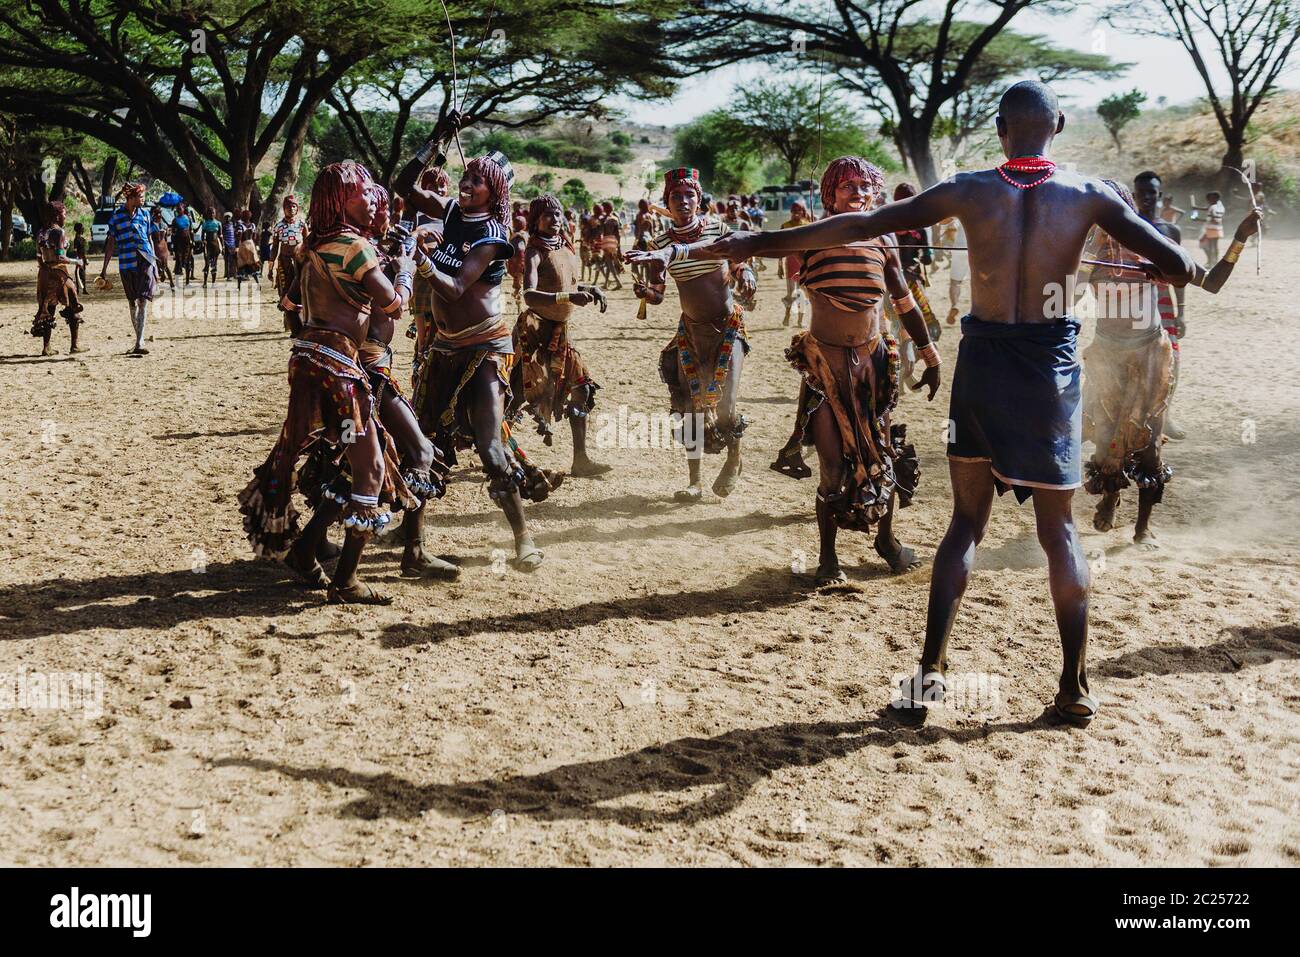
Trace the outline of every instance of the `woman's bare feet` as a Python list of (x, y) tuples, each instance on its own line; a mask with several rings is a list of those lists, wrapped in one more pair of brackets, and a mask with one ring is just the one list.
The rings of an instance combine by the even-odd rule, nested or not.
[(698, 503), (702, 498), (702, 490), (698, 484), (691, 484), (685, 489), (680, 490), (674, 493), (674, 500), (681, 503), (691, 504)]
[(889, 540), (884, 540), (878, 535), (874, 543), (874, 547), (878, 555), (888, 563), (893, 574), (898, 575), (919, 567), (922, 563), (911, 548), (903, 545), (895, 538), (891, 536)]
[(831, 559), (820, 564), (817, 570), (815, 578), (815, 587), (820, 588), (848, 583), (847, 575), (843, 571), (836, 559)]
[(1115, 527), (1115, 514), (1120, 501), (1120, 496), (1118, 492), (1104, 494), (1097, 506), (1093, 521), (1093, 528), (1103, 533), (1111, 530)]
[(612, 466), (602, 463), (598, 463), (586, 458), (580, 460), (576, 457), (568, 474), (574, 477), (581, 478), (591, 478), (605, 474), (612, 470)]
[(1149, 549), (1159, 548), (1161, 544), (1157, 535), (1151, 527), (1147, 526), (1146, 528), (1139, 529), (1135, 529), (1134, 540), (1135, 544), (1141, 545)]
[(519, 571), (530, 572), (535, 571), (542, 563), (544, 556), (543, 552), (537, 547), (529, 534), (517, 540), (515, 566)]
[(314, 556), (305, 557), (296, 549), (291, 549), (282, 560), (283, 564), (293, 572), (303, 583), (312, 588), (327, 588), (330, 584), (329, 579), (321, 565)]
[(449, 581), (459, 579), (460, 567), (437, 557), (426, 554), (420, 545), (411, 546), (407, 545), (401, 564), (401, 570), (404, 577), (426, 578)]
[(712, 487), (713, 492), (720, 497), (727, 497), (737, 486), (742, 470), (742, 462), (738, 452), (733, 457), (730, 453)]
[(335, 604), (391, 605), (393, 597), (378, 592), (364, 582), (357, 580), (347, 584), (330, 584), (327, 593), (327, 603)]

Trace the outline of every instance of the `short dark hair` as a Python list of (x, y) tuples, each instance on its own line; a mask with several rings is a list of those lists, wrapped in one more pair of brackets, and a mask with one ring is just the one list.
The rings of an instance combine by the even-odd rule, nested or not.
[(1047, 84), (1037, 80), (1024, 80), (1014, 84), (1005, 91), (999, 103), (998, 114), (1008, 126), (1029, 130), (1043, 127), (1045, 132), (1056, 127), (1059, 111), (1059, 102), (1056, 95)]
[(1163, 185), (1163, 181), (1159, 174), (1151, 170), (1146, 170), (1137, 174), (1134, 179), (1135, 185), (1143, 182), (1154, 181)]
[(1206, 193), (1207, 198), (1212, 198), (1216, 200), (1221, 199), (1221, 194), (1217, 191), (1210, 191)]

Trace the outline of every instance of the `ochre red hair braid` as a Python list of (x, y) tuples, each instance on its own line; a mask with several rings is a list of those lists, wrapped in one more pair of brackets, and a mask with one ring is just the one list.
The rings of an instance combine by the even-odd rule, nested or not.
[(867, 190), (873, 201), (883, 188), (884, 182), (881, 170), (861, 157), (853, 156), (843, 156), (830, 162), (822, 176), (820, 189), (822, 202), (826, 215), (832, 215), (837, 187), (848, 178), (859, 177), (866, 181)]
[(378, 227), (380, 223), (389, 223), (389, 193), (381, 184), (372, 181), (366, 188), (367, 194), (373, 198), (375, 209), (375, 213), (369, 226), (369, 233), (377, 239), (383, 239)]
[(478, 174), (488, 186), (491, 197), (488, 211), (492, 217), (509, 231), (511, 220), (509, 194), (509, 184), (504, 171), (500, 165), (487, 156), (471, 159), (466, 165), (466, 172)]
[(328, 165), (320, 171), (313, 186), (307, 218), (309, 228), (307, 242), (307, 248), (314, 250), (325, 240), (342, 232), (361, 232), (347, 221), (345, 210), (348, 201), (365, 190), (373, 180), (367, 168), (351, 160)]
[(533, 199), (529, 205), (527, 212), (527, 231), (531, 237), (537, 234), (537, 226), (541, 216), (549, 212), (556, 220), (557, 232), (565, 246), (573, 251), (572, 239), (566, 226), (567, 218), (564, 212), (562, 205), (557, 198), (550, 194), (544, 194)]

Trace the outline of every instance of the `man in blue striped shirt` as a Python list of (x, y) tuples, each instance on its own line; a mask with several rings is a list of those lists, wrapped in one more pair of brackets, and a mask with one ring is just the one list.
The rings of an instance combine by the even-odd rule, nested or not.
[(127, 355), (142, 356), (149, 353), (144, 347), (144, 329), (149, 304), (154, 298), (156, 283), (156, 262), (150, 234), (150, 217), (143, 207), (145, 188), (142, 183), (127, 183), (118, 194), (124, 200), (124, 204), (116, 208), (109, 221), (104, 259), (99, 278), (100, 284), (104, 284), (109, 261), (116, 252), (118, 256), (120, 277), (127, 300), (136, 336), (135, 346)]

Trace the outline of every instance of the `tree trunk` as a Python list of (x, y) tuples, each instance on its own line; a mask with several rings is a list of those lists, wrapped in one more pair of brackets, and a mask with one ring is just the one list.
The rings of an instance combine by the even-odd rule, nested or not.
[(314, 105), (311, 109), (302, 109), (291, 124), (288, 136), (285, 141), (277, 164), (274, 182), (264, 205), (260, 221), (264, 223), (274, 223), (278, 218), (284, 198), (292, 191), (297, 182), (311, 116), (315, 109)]
[(66, 186), (72, 167), (72, 159), (71, 155), (65, 155), (59, 161), (50, 188), (48, 196), (50, 201), (64, 201), (67, 191)]
[[(1240, 175), (1234, 170), (1242, 170), (1244, 165), (1244, 124), (1241, 129), (1234, 124), (1225, 135), (1226, 149), (1222, 159), (1222, 168), (1216, 178), (1219, 190), (1226, 197), (1238, 197), (1244, 195), (1245, 187)], [(1253, 201), (1253, 197), (1248, 197), (1248, 201)]]
[(939, 181), (931, 145), (930, 127), (916, 120), (905, 125), (900, 125), (900, 136), (905, 162), (909, 162), (920, 182), (920, 189), (925, 190)]
[(12, 238), (12, 199), (6, 191), (0, 195), (0, 259), (8, 260)]
[(96, 205), (112, 202), (118, 159), (116, 153), (109, 155), (104, 164), (101, 174), (100, 196), (96, 199)]

